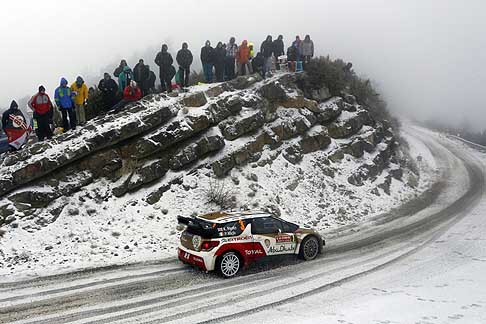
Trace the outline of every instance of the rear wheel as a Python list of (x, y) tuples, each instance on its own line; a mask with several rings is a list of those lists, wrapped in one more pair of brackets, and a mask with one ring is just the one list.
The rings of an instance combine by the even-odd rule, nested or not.
[(299, 253), (299, 257), (307, 261), (314, 260), (317, 256), (319, 253), (319, 243), (318, 239), (314, 236), (308, 236), (302, 241)]
[(219, 258), (218, 257), (217, 268), (218, 272), (225, 278), (230, 278), (235, 276), (240, 271), (242, 263), (240, 257), (234, 252), (228, 252), (224, 254)]

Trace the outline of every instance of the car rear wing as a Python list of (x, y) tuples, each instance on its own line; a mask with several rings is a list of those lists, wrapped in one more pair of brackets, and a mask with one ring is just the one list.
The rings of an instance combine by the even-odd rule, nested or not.
[(194, 217), (190, 217), (178, 216), (177, 219), (179, 224), (187, 227), (191, 233), (201, 236), (205, 238), (212, 238), (217, 237), (217, 229), (210, 223)]

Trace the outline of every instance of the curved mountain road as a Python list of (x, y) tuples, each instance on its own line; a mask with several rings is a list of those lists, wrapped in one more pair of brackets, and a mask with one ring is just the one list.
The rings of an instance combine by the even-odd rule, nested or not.
[(440, 181), (415, 201), (385, 215), (381, 215), (358, 227), (350, 226), (327, 233), (325, 253), (315, 261), (285, 263), (255, 267), (235, 279), (227, 280), (183, 266), (176, 259), (157, 263), (105, 268), (20, 282), (0, 284), (0, 323), (173, 323), (267, 322), (286, 314), (291, 321), (290, 311), (298, 304), (297, 310), (304, 312), (310, 300), (314, 301), (324, 294), (328, 296), (342, 295), (338, 288), (348, 284), (355, 285), (360, 282), (379, 273), (396, 272), (398, 265), (422, 252), (436, 242), (452, 228), (469, 216), (474, 209), (484, 201), (485, 169), (483, 162), (450, 142), (419, 128), (407, 127), (406, 132), (429, 147), (435, 157), (440, 174)]

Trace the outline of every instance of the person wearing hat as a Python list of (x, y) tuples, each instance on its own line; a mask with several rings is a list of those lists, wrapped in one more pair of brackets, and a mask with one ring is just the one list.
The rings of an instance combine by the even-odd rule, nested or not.
[(123, 98), (118, 104), (113, 107), (114, 109), (113, 113), (117, 113), (121, 111), (124, 107), (130, 103), (140, 100), (142, 97), (142, 92), (140, 88), (137, 84), (136, 81), (131, 81), (129, 86), (127, 86), (124, 90), (123, 94)]
[(109, 73), (104, 73), (104, 78), (99, 81), (98, 88), (102, 94), (104, 109), (106, 111), (110, 110), (117, 102), (117, 99), (118, 85), (114, 79), (112, 79)]
[(76, 117), (77, 121), (79, 125), (84, 125), (86, 122), (86, 115), (85, 108), (86, 102), (88, 98), (88, 89), (82, 77), (78, 76), (75, 82), (71, 85), (71, 89), (73, 93), (74, 97), (73, 99), (75, 107)]
[(52, 138), (52, 131), (50, 125), (52, 123), (53, 111), (53, 106), (51, 101), (49, 97), (45, 92), (45, 88), (41, 85), (38, 90), (38, 93), (33, 96), (29, 101), (28, 105), (33, 111), (33, 117), (37, 123), (37, 129), (36, 133), (38, 137), (39, 141), (44, 141), (45, 138), (50, 139)]
[(180, 86), (181, 88), (185, 88), (189, 86), (189, 81), (190, 67), (193, 62), (193, 57), (192, 53), (188, 48), (188, 43), (184, 42), (181, 49), (177, 52), (176, 60), (179, 66), (180, 80)]
[(172, 90), (172, 86), (171, 81), (175, 74), (172, 70), (173, 68), (173, 59), (171, 55), (168, 51), (168, 46), (165, 44), (163, 44), (161, 50), (157, 55), (155, 59), (155, 63), (159, 66), (159, 74), (161, 85), (161, 89), (163, 92), (166, 91), (170, 93)]
[(77, 125), (77, 122), (73, 99), (74, 95), (72, 90), (68, 86), (68, 82), (65, 78), (61, 78), (60, 85), (55, 91), (55, 101), (62, 114), (63, 126), (64, 131), (68, 131), (70, 129), (75, 129)]
[(2, 118), (2, 127), (4, 131), (8, 138), (8, 142), (11, 150), (19, 150), (27, 143), (30, 131), (32, 130), (30, 126), (27, 122), (23, 114), (19, 108), (15, 100), (12, 100), (11, 104), (9, 109), (3, 113)]

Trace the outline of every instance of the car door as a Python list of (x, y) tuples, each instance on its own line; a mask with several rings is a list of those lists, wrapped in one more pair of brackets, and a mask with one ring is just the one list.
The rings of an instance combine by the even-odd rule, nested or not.
[(254, 241), (255, 249), (260, 246), (264, 249), (266, 256), (272, 256), (290, 254), (294, 254), (297, 247), (297, 239), (295, 233), (284, 232), (284, 229), (289, 229), (289, 226), (284, 226), (283, 222), (273, 217), (264, 217), (260, 218), (255, 218), (252, 222), (252, 233)]

